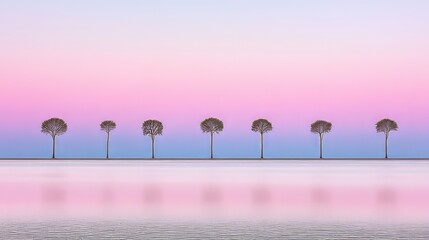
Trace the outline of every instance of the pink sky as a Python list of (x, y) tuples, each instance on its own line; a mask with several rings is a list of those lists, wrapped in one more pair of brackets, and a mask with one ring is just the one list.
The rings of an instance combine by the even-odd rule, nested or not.
[[(351, 153), (362, 153), (366, 156), (379, 156), (372, 146), (380, 140), (374, 131), (374, 123), (384, 117), (392, 118), (399, 123), (402, 144), (396, 147), (395, 156), (428, 155), (424, 142), (409, 142), (410, 138), (428, 141), (429, 130), (426, 126), (429, 121), (427, 94), (429, 87), (429, 54), (427, 25), (429, 20), (425, 11), (429, 5), (422, 1), (381, 1), (376, 3), (355, 1), (344, 3), (321, 4), (317, 2), (295, 4), (276, 1), (264, 4), (253, 1), (245, 5), (224, 1), (207, 3), (189, 2), (174, 6), (160, 3), (143, 3), (131, 1), (118, 5), (113, 2), (93, 3), (81, 9), (82, 2), (36, 4), (28, 1), (23, 5), (10, 1), (0, 3), (2, 37), (0, 41), (0, 79), (1, 83), (0, 108), (4, 114), (0, 120), (2, 135), (0, 141), (31, 146), (33, 141), (47, 141), (38, 129), (42, 121), (53, 116), (63, 118), (70, 124), (70, 149), (76, 143), (71, 139), (101, 137), (97, 127), (100, 121), (108, 119), (116, 120), (123, 136), (135, 141), (142, 121), (151, 118), (162, 120), (165, 125), (166, 144), (185, 135), (203, 137), (198, 127), (201, 120), (215, 115), (225, 121), (227, 136), (251, 141), (250, 123), (256, 118), (263, 117), (273, 122), (277, 134), (274, 138), (308, 138), (304, 145), (312, 146), (314, 140), (308, 130), (310, 123), (318, 119), (325, 119), (334, 122), (333, 145), (352, 138), (370, 139), (359, 149), (350, 149)], [(7, 156), (19, 155), (20, 149), (4, 147)], [(285, 155), (280, 148), (272, 147), (273, 156)], [(307, 148), (293, 150), (295, 155), (305, 155)], [(165, 148), (165, 155), (173, 156), (174, 149)], [(246, 152), (251, 146), (236, 149)], [(332, 155), (342, 155), (332, 149)], [(224, 154), (235, 150), (229, 148)]]

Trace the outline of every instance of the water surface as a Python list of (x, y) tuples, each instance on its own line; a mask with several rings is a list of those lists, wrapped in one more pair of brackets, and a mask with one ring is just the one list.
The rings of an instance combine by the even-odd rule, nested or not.
[(195, 239), (207, 238), (246, 239), (270, 238), (275, 239), (342, 239), (346, 238), (387, 239), (428, 239), (429, 205), (429, 162), (420, 160), (341, 161), (337, 160), (297, 161), (252, 160), (246, 161), (219, 160), (207, 161), (152, 161), (100, 160), (96, 161), (74, 160), (5, 161), (0, 162), (0, 218), (2, 239), (43, 239), (50, 238), (77, 239), (100, 239), (104, 238), (125, 239), (166, 239), (170, 238)]

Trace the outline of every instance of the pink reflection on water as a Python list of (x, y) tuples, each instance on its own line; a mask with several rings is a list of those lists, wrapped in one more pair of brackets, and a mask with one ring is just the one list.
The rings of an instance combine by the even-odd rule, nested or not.
[(214, 217), (254, 218), (261, 217), (290, 218), (331, 218), (421, 220), (429, 220), (429, 177), (424, 171), (418, 172), (400, 168), (391, 168), (386, 179), (386, 172), (380, 172), (372, 166), (350, 166), (336, 173), (328, 170), (299, 165), (294, 168), (282, 165), (274, 170), (269, 166), (258, 166), (258, 171), (248, 166), (241, 168), (220, 165), (214, 166), (185, 167), (169, 163), (155, 166), (140, 164), (112, 166), (104, 163), (94, 166), (79, 165), (65, 166), (57, 164), (42, 168), (35, 166), (0, 166), (0, 209), (3, 218), (23, 217), (21, 218), (46, 217), (57, 215), (64, 217), (103, 217), (107, 216), (138, 217)]
[(154, 185), (146, 185), (143, 189), (143, 204), (148, 205), (157, 205), (162, 204), (162, 189), (160, 186)]
[(217, 205), (221, 203), (222, 198), (222, 194), (221, 187), (213, 185), (206, 185), (201, 188), (202, 200), (202, 204), (205, 205)]
[(256, 186), (251, 190), (252, 192), (252, 198), (255, 205), (259, 205), (261, 206), (270, 204), (271, 196), (271, 195), (269, 187), (265, 186)]

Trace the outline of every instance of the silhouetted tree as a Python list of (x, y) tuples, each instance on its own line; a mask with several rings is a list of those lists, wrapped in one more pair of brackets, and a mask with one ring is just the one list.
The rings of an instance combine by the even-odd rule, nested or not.
[(202, 131), (205, 133), (210, 133), (211, 138), (211, 159), (213, 159), (213, 134), (221, 132), (223, 130), (224, 126), (222, 121), (216, 118), (208, 118), (201, 122), (200, 126)]
[(67, 125), (64, 120), (63, 120), (59, 118), (52, 118), (43, 122), (41, 128), (41, 132), (47, 134), (48, 134), (52, 137), (53, 143), (52, 145), (53, 149), (52, 154), (52, 158), (55, 159), (56, 141), (56, 137), (63, 134), (67, 131)]
[(311, 132), (314, 133), (319, 134), (320, 140), (320, 157), (322, 160), (323, 156), (323, 142), (324, 134), (330, 132), (332, 128), (332, 123), (326, 121), (320, 120), (319, 120), (311, 124)]
[(143, 133), (144, 135), (148, 135), (151, 137), (152, 143), (152, 159), (156, 158), (154, 153), (156, 151), (154, 150), (155, 140), (155, 136), (158, 135), (162, 135), (163, 128), (163, 124), (160, 121), (156, 120), (148, 120), (144, 122), (142, 126)]
[(264, 151), (264, 137), (263, 139), (264, 133), (271, 131), (273, 129), (272, 125), (268, 120), (264, 119), (258, 119), (254, 121), (251, 128), (252, 131), (260, 133), (261, 141), (260, 139), (261, 149), (261, 159), (265, 157), (263, 157)]
[(108, 120), (107, 120), (105, 121), (104, 121), (100, 124), (101, 130), (106, 132), (107, 133), (106, 150), (106, 157), (108, 160), (109, 156), (109, 146), (110, 136), (110, 132), (116, 128), (116, 123), (112, 121)]
[(390, 131), (396, 131), (398, 130), (398, 126), (396, 122), (392, 120), (388, 119), (384, 119), (376, 123), (376, 131), (379, 132), (383, 132), (385, 135), (385, 157), (387, 160), (388, 156), (388, 139)]

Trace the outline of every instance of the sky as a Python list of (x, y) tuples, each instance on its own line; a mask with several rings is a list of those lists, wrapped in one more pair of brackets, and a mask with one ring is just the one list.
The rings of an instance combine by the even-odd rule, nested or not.
[(215, 136), (215, 157), (259, 157), (259, 135), (251, 131), (252, 120), (264, 117), (273, 123), (273, 131), (265, 135), (265, 157), (318, 157), (318, 137), (310, 132), (310, 123), (320, 119), (332, 122), (334, 128), (324, 139), (324, 157), (384, 157), (384, 135), (375, 132), (375, 122), (389, 117), (398, 123), (400, 130), (390, 135), (390, 157), (429, 157), (429, 103), (427, 95), (429, 87), (429, 1), (423, 0), (325, 0), (282, 1), (268, 0), (183, 0), (179, 1), (87, 0), (0, 0), (0, 157), (51, 157), (51, 138), (40, 132), (41, 122), (52, 117), (62, 117), (68, 124), (68, 132), (57, 139), (57, 157), (105, 157), (105, 134), (98, 125), (104, 120), (114, 120), (118, 128), (111, 133), (110, 157), (150, 157), (150, 138), (142, 134), (141, 125), (147, 118), (163, 121), (164, 133), (156, 138), (156, 157), (209, 157), (210, 136), (201, 132), (199, 123), (207, 117), (216, 117), (224, 121), (224, 132)]

